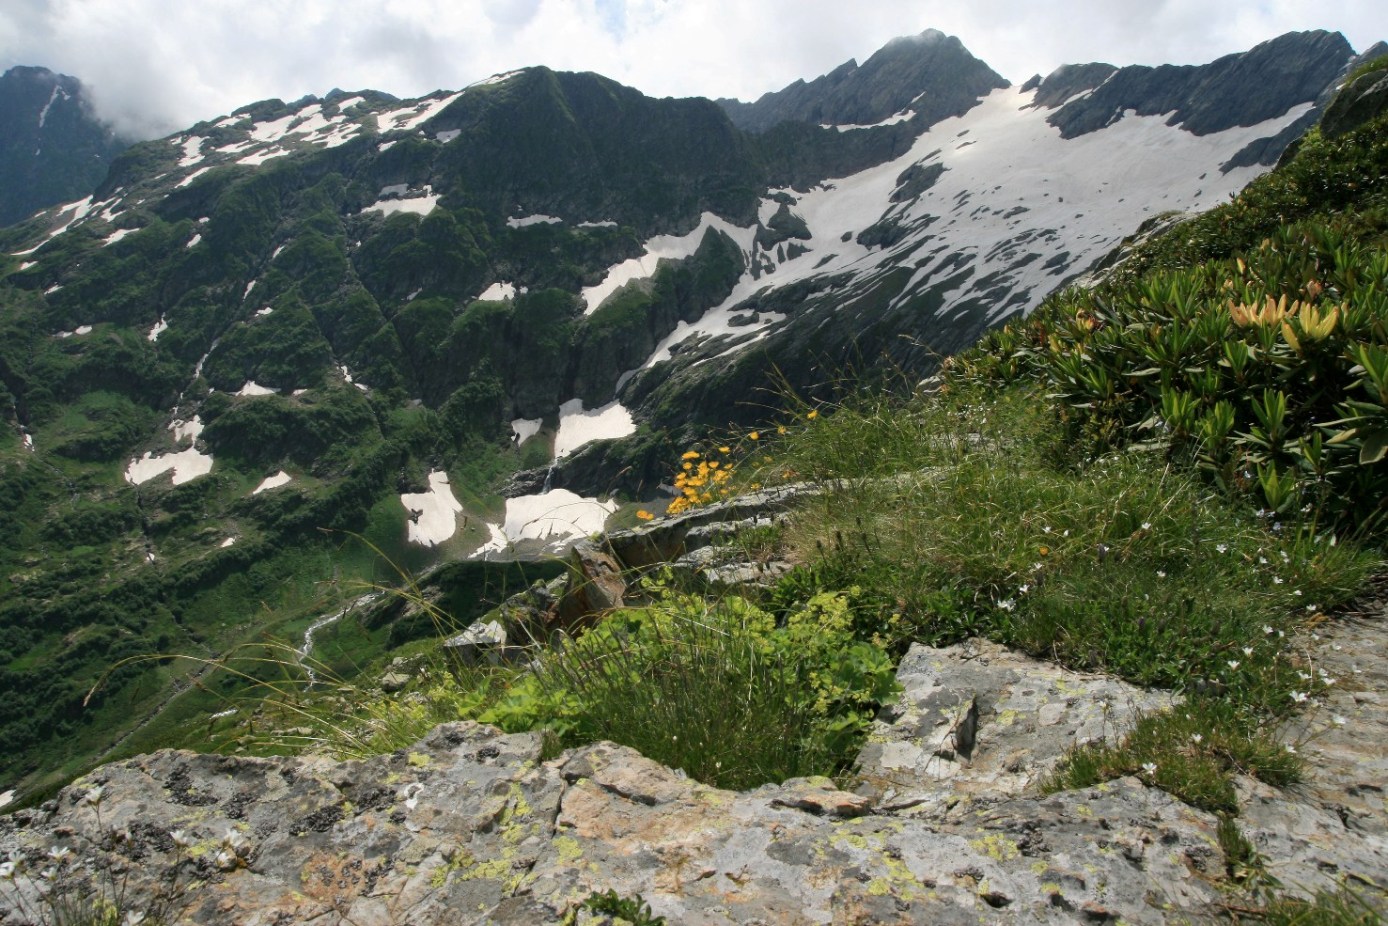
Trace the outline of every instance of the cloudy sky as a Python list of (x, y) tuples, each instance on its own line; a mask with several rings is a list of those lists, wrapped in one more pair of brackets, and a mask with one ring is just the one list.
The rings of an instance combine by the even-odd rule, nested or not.
[(0, 69), (32, 63), (77, 76), (90, 86), (102, 115), (134, 135), (154, 136), (271, 96), (288, 100), (333, 89), (379, 89), (404, 97), (461, 86), (500, 71), (538, 63), (561, 69), (598, 71), (653, 95), (753, 98), (801, 77), (811, 78), (850, 58), (862, 61), (891, 37), (937, 28), (961, 38), (970, 50), (1014, 82), (1067, 62), (1103, 60), (1118, 64), (1201, 63), (1291, 30), (1318, 28), (1341, 31), (1358, 50), (1388, 36), (1388, 17), (1383, 0), (1076, 0), (1067, 3), (1030, 0), (423, 0), (0, 0)]

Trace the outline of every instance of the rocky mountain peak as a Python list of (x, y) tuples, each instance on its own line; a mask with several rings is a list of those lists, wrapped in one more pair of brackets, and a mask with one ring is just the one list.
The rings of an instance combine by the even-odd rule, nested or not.
[(0, 185), (0, 225), (15, 223), (50, 205), (82, 197), (101, 181), (112, 157), (127, 145), (95, 117), (79, 80), (41, 67), (15, 66), (0, 76), (0, 176), (6, 181)]
[(718, 101), (738, 128), (761, 133), (787, 120), (837, 126), (864, 126), (909, 118), (921, 130), (945, 118), (963, 114), (991, 90), (1008, 86), (1008, 82), (969, 52), (957, 38), (932, 29), (917, 35), (893, 39), (861, 65), (851, 59), (815, 81), (796, 81), (782, 90), (765, 94), (753, 104), (727, 99)]
[(1039, 84), (1036, 104), (1057, 109), (1049, 120), (1068, 139), (1111, 125), (1131, 110), (1137, 115), (1170, 115), (1168, 123), (1201, 136), (1240, 126), (1252, 126), (1287, 113), (1289, 105), (1312, 104), (1356, 54), (1342, 35), (1322, 30), (1287, 34), (1260, 44), (1246, 52), (1227, 55), (1205, 65), (1127, 66), (1119, 69), (1103, 63), (1060, 67)]

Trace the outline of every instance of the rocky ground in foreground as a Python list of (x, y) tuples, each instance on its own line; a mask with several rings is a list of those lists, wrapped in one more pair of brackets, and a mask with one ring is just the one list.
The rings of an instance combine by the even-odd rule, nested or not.
[[(226, 924), (561, 923), (595, 890), (640, 896), (671, 923), (1159, 923), (1196, 919), (1245, 902), (1217, 835), (1219, 821), (1132, 777), (1081, 790), (1042, 796), (1036, 785), (1068, 746), (1123, 732), (1135, 712), (1169, 705), (1170, 698), (1104, 677), (1067, 671), (983, 641), (942, 649), (914, 646), (897, 671), (904, 690), (861, 754), (854, 791), (841, 790), (827, 779), (802, 779), (740, 793), (711, 789), (622, 747), (599, 743), (543, 761), (541, 738), (468, 723), (442, 725), (413, 748), (358, 763), (317, 758), (259, 759), (162, 752), (101, 768), (47, 804), (0, 820), (0, 848), (15, 864), (0, 892), (0, 923), (41, 916), (40, 890), (122, 887), (126, 909), (163, 912), (170, 921)], [(1286, 732), (1287, 743), (1308, 758), (1308, 780), (1286, 791), (1241, 779), (1239, 827), (1285, 890), (1304, 894), (1345, 885), (1367, 899), (1388, 880), (1387, 744), (1388, 620), (1383, 601), (1323, 624), (1304, 641), (1316, 665), (1335, 680), (1319, 707)]]

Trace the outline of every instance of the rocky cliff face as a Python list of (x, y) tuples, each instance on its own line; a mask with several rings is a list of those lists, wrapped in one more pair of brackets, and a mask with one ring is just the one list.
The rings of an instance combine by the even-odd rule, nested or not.
[(13, 67), (0, 76), (0, 225), (12, 224), (54, 204), (74, 200), (92, 191), (104, 178), (113, 158), (128, 145), (94, 118), (79, 80), (38, 67)]

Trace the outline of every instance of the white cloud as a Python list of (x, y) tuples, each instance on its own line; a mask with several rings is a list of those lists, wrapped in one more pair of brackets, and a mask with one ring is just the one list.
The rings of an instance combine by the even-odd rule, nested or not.
[(80, 77), (92, 87), (100, 111), (126, 129), (145, 136), (179, 128), (259, 99), (326, 93), (330, 88), (383, 90), (403, 97), (462, 86), (493, 73), (531, 64), (599, 72), (654, 95), (734, 96), (748, 100), (800, 78), (811, 79), (853, 56), (861, 61), (894, 36), (935, 28), (959, 36), (968, 48), (1012, 81), (1069, 62), (1104, 60), (1117, 64), (1200, 63), (1294, 29), (1339, 29), (1360, 49), (1378, 40), (1385, 24), (1380, 0), (1259, 0), (1212, 4), (1206, 0), (1077, 0), (1059, 5), (1018, 0), (975, 0), (971, 3), (907, 0), (848, 3), (839, 0), (421, 0), (197, 0), (6, 0), (0, 10), (0, 67), (36, 63)]

